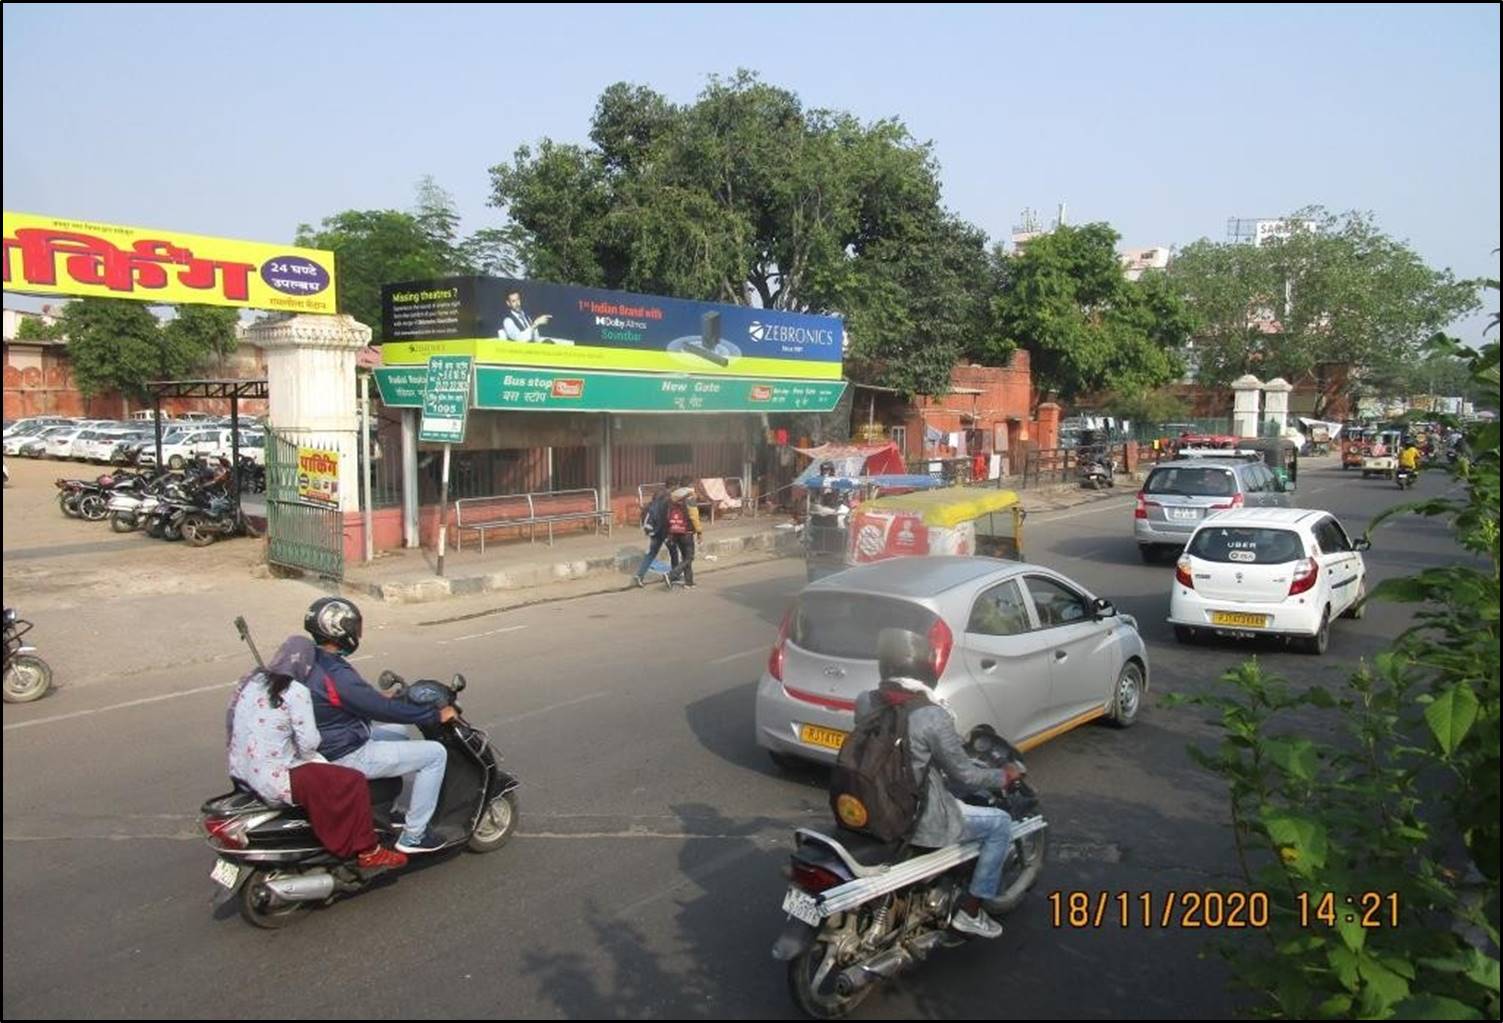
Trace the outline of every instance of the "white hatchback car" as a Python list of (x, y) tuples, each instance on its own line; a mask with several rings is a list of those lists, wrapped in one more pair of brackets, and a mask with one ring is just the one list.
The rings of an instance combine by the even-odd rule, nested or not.
[(1308, 653), (1323, 654), (1328, 647), (1330, 623), (1337, 616), (1361, 617), (1366, 575), (1362, 553), (1371, 547), (1366, 538), (1353, 542), (1333, 515), (1321, 510), (1264, 508), (1222, 512), (1208, 517), (1195, 531), (1177, 565), (1168, 618), (1179, 642), (1190, 643), (1202, 632), (1243, 637), (1268, 634), (1290, 637)]

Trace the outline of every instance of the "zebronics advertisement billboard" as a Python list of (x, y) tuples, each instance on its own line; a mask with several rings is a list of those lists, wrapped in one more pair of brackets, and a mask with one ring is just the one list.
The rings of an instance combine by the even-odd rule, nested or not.
[(391, 366), (425, 363), (434, 354), (470, 354), (479, 363), (522, 367), (840, 381), (844, 330), (839, 318), (723, 304), (697, 302), (572, 286), (489, 277), (464, 276), (388, 285), (383, 288), (383, 364)]

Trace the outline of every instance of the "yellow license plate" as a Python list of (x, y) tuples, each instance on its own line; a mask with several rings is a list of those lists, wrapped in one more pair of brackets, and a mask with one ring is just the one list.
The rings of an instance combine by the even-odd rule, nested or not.
[(1255, 614), (1220, 612), (1213, 612), (1211, 616), (1212, 624), (1217, 625), (1259, 628), (1267, 627), (1268, 615)]
[(807, 724), (802, 724), (800, 730), (800, 740), (806, 743), (837, 751), (842, 747), (848, 733), (840, 730)]

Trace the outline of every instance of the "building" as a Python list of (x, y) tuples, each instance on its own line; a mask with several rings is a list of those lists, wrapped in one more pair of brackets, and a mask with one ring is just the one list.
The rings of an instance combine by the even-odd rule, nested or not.
[[(130, 400), (114, 391), (85, 398), (75, 383), (66, 339), (18, 339), (22, 322), (36, 318), (47, 324), (54, 323), (61, 307), (48, 304), (35, 311), (5, 307), (3, 325), (4, 357), (4, 415), (8, 420), (38, 415), (53, 415), (111, 419), (123, 419), (134, 409), (146, 406), (142, 402)], [(206, 366), (202, 375), (238, 379), (260, 379), (266, 375), (265, 358), (258, 348), (243, 342), (222, 368), (216, 365)], [(206, 399), (165, 399), (162, 405), (169, 415), (192, 411), (221, 415), (229, 413), (229, 401)], [(258, 415), (265, 412), (264, 401), (246, 400), (241, 403), (241, 414)], [(241, 324), (236, 330), (243, 338), (244, 328)]]
[(1171, 249), (1166, 246), (1156, 246), (1149, 248), (1130, 248), (1122, 250), (1118, 256), (1127, 279), (1137, 281), (1149, 270), (1164, 271), (1168, 268), (1171, 257)]

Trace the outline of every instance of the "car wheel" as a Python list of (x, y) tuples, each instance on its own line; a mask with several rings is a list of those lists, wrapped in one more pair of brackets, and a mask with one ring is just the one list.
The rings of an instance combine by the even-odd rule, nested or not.
[(1319, 630), (1314, 636), (1304, 638), (1303, 647), (1305, 653), (1316, 656), (1325, 654), (1329, 646), (1330, 623), (1330, 610), (1328, 606), (1324, 612)]
[(1143, 687), (1143, 678), (1142, 669), (1134, 662), (1129, 661), (1121, 670), (1114, 690), (1111, 717), (1112, 723), (1119, 728), (1129, 728), (1136, 720), (1141, 707)]
[(1192, 627), (1180, 625), (1174, 625), (1174, 633), (1176, 640), (1181, 644), (1190, 645), (1196, 642), (1196, 632)]

